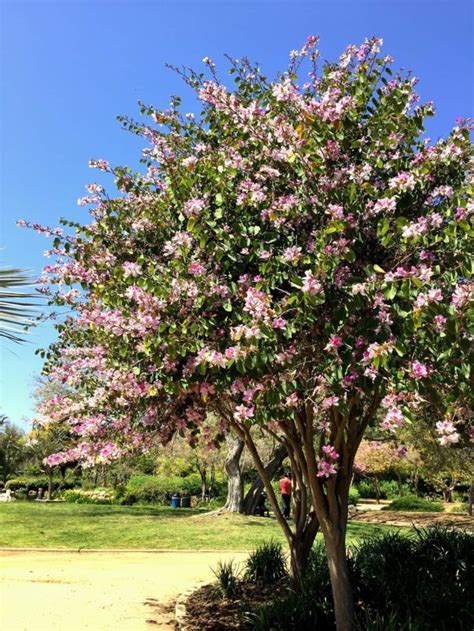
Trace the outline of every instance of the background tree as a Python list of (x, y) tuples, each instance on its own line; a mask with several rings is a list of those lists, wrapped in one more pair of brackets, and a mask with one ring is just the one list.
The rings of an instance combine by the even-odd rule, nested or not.
[(367, 476), (372, 479), (377, 502), (378, 504), (381, 496), (380, 489), (380, 477), (391, 473), (395, 473), (400, 464), (400, 462), (405, 455), (405, 450), (402, 446), (401, 450), (394, 445), (389, 443), (375, 440), (363, 440), (357, 452), (354, 464), (354, 471), (363, 476)]
[(17, 474), (20, 470), (27, 457), (27, 451), (24, 433), (8, 421), (6, 417), (2, 415), (2, 421), (0, 425), (0, 474), (4, 485), (11, 476)]

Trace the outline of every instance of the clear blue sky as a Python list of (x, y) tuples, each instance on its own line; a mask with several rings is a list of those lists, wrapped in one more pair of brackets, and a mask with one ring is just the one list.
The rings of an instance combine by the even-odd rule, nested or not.
[[(76, 206), (76, 199), (84, 194), (84, 185), (97, 177), (87, 166), (89, 158), (104, 158), (114, 163), (136, 163), (139, 145), (136, 139), (121, 131), (114, 117), (119, 114), (137, 114), (137, 99), (165, 107), (170, 94), (183, 93), (185, 86), (164, 66), (166, 62), (200, 67), (203, 56), (210, 56), (219, 64), (226, 52), (236, 57), (246, 55), (259, 62), (269, 75), (286, 65), (289, 51), (300, 46), (308, 34), (320, 34), (323, 58), (334, 59), (348, 43), (359, 43), (367, 36), (376, 35), (384, 39), (384, 52), (395, 57), (395, 65), (412, 69), (421, 80), (419, 87), (423, 100), (434, 100), (438, 115), (430, 121), (429, 135), (434, 138), (447, 134), (456, 117), (473, 115), (473, 4), (470, 0), (326, 1), (270, 0), (160, 1), (140, 2), (132, 0), (38, 1), (2, 0), (1, 5), (1, 207), (0, 264), (28, 268), (37, 276), (46, 260), (41, 256), (49, 240), (14, 226), (19, 217), (55, 226), (60, 216), (85, 219), (85, 211)], [(33, 350), (55, 338), (50, 326), (36, 331), (30, 344), (20, 347), (1, 342), (0, 410), (20, 425), (31, 413), (34, 375), (40, 372), (41, 362)]]

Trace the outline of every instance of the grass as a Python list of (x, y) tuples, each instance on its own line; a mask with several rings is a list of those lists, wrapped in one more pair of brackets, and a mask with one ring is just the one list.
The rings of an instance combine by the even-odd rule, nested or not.
[[(167, 507), (145, 506), (129, 506), (70, 504), (40, 504), (31, 502), (16, 502), (0, 505), (0, 547), (50, 548), (79, 549), (101, 548), (223, 550), (250, 550), (271, 538), (277, 541), (284, 541), (283, 533), (274, 519), (228, 514), (217, 516), (205, 516), (203, 509), (177, 510)], [(350, 521), (348, 529), (348, 542), (353, 543), (383, 530), (399, 530), (393, 527)]]

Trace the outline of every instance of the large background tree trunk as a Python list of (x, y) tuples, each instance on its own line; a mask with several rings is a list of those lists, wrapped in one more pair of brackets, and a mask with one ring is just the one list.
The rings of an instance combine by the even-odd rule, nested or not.
[[(247, 515), (251, 515), (255, 514), (255, 510), (261, 498), (264, 487), (264, 483), (260, 476), (258, 476), (247, 493), (243, 501), (243, 507), (242, 512)], [(265, 469), (267, 475), (271, 481), (280, 468), (284, 460), (287, 456), (287, 448), (283, 445), (278, 445)]]
[(226, 503), (224, 507), (224, 511), (229, 512), (241, 512), (243, 499), (243, 484), (240, 463), (241, 456), (244, 448), (244, 441), (240, 438), (234, 436), (229, 433), (226, 436), (228, 452), (225, 462), (225, 470), (228, 477), (228, 487)]

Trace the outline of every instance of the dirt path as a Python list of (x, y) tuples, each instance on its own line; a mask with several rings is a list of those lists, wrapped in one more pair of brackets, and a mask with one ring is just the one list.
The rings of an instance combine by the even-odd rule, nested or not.
[(174, 601), (178, 594), (194, 583), (213, 579), (211, 567), (215, 567), (219, 559), (233, 558), (241, 562), (247, 555), (241, 552), (174, 552), (152, 553), (134, 552), (80, 553), (46, 552), (0, 552), (0, 628), (4, 631), (112, 631), (174, 630)]
[(434, 525), (440, 525), (452, 528), (460, 528), (474, 532), (474, 517), (462, 514), (451, 513), (419, 512), (383, 511), (363, 510), (355, 514), (354, 520), (378, 524), (385, 524), (401, 526), (411, 526), (413, 525), (423, 527)]

